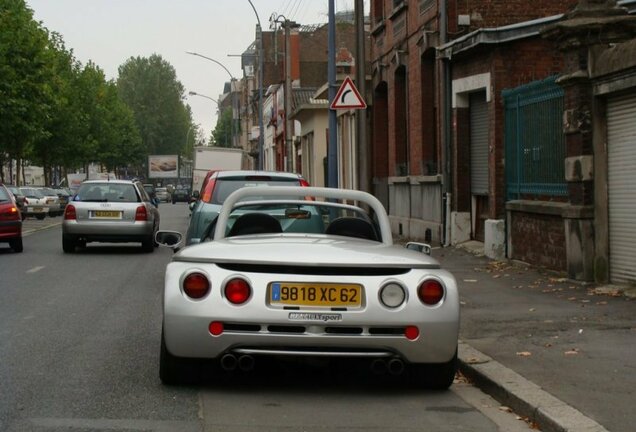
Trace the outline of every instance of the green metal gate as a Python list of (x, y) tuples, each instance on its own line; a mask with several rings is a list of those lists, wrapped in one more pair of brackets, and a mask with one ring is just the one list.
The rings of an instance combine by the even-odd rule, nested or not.
[(565, 140), (562, 125), (564, 91), (555, 81), (557, 77), (550, 77), (544, 80), (535, 82), (502, 92), (505, 112), (505, 156), (506, 188), (508, 200), (521, 199), (524, 195), (543, 196), (562, 196), (567, 194), (564, 168), (565, 160)]

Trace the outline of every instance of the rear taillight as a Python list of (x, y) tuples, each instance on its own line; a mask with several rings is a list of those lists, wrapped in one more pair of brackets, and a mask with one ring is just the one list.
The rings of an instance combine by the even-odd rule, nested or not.
[(430, 306), (438, 304), (442, 300), (444, 296), (444, 288), (442, 284), (438, 281), (434, 279), (429, 279), (422, 282), (418, 288), (418, 296), (421, 301), (425, 304)]
[(300, 179), (300, 186), (303, 187), (309, 187), (310, 185), (308, 181), (304, 179)]
[(29, 202), (27, 198), (25, 197), (23, 201), (24, 204), (29, 204)]
[(204, 274), (200, 273), (194, 272), (185, 277), (183, 281), (183, 290), (186, 295), (191, 298), (195, 299), (199, 299), (203, 297), (209, 293), (210, 289), (210, 283), (208, 279)]
[(214, 189), (216, 181), (216, 179), (210, 179), (202, 193), (201, 197), (200, 197), (202, 201), (206, 203), (210, 203)]
[(148, 217), (147, 211), (144, 205), (137, 207), (135, 215), (135, 221), (147, 221)]
[(0, 214), (0, 216), (3, 216), (3, 219), (8, 220), (19, 220), (20, 218), (20, 214), (16, 206), (12, 206), (8, 208), (7, 207), (6, 213), (4, 213)]
[(69, 204), (65, 207), (64, 218), (66, 220), (76, 220), (76, 209), (74, 205)]
[(235, 278), (227, 282), (225, 286), (224, 291), (226, 298), (232, 303), (237, 305), (245, 303), (249, 298), (251, 294), (251, 288), (249, 284), (243, 279)]

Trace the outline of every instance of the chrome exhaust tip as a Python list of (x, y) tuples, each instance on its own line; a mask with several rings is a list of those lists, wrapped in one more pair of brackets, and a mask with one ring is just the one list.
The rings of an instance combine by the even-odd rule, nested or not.
[(378, 375), (382, 375), (386, 373), (387, 371), (387, 364), (385, 360), (381, 359), (375, 359), (371, 362), (370, 369), (374, 374)]
[(390, 360), (389, 359), (388, 365), (387, 365), (389, 373), (393, 375), (400, 375), (404, 372), (405, 368), (404, 362), (400, 359), (398, 358), (394, 358)]
[(238, 361), (235, 355), (231, 354), (227, 354), (223, 355), (220, 361), (221, 366), (224, 370), (228, 371), (232, 371), (236, 369), (238, 362)]
[(255, 365), (255, 358), (250, 355), (243, 355), (239, 357), (238, 362), (238, 367), (243, 371), (250, 371), (254, 369)]

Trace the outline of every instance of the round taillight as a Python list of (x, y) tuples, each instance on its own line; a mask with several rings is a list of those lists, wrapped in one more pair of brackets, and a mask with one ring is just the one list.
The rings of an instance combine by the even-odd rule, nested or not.
[(216, 321), (214, 321), (209, 324), (209, 332), (214, 336), (218, 336), (222, 334), (224, 330), (224, 326), (222, 322)]
[(395, 308), (403, 304), (404, 300), (405, 302), (406, 295), (405, 291), (402, 286), (396, 283), (389, 283), (383, 287), (380, 292), (380, 299), (382, 303), (386, 306), (390, 308)]
[(200, 273), (190, 273), (183, 281), (183, 290), (188, 297), (195, 299), (199, 299), (207, 295), (210, 290), (210, 283), (208, 279), (204, 274)]
[(419, 331), (418, 327), (414, 326), (407, 326), (405, 329), (404, 334), (407, 339), (412, 340), (416, 340), (419, 336)]
[(236, 278), (228, 281), (226, 284), (224, 289), (226, 298), (232, 303), (237, 305), (245, 303), (249, 298), (251, 294), (251, 288), (249, 284), (243, 279)]
[(418, 289), (418, 295), (420, 299), (424, 304), (429, 305), (435, 305), (439, 303), (444, 296), (444, 289), (442, 285), (439, 281), (433, 279), (429, 279), (421, 283)]
[(65, 207), (64, 218), (66, 220), (76, 220), (76, 209), (74, 205), (70, 204), (69, 204)]

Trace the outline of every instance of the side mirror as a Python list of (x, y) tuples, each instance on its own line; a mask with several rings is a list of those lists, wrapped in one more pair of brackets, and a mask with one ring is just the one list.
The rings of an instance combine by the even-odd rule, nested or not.
[(404, 246), (408, 249), (413, 250), (423, 253), (424, 253), (430, 256), (432, 251), (432, 250), (431, 246), (425, 243), (415, 242), (409, 242)]
[(156, 232), (155, 236), (155, 240), (159, 245), (172, 248), (175, 252), (178, 251), (183, 238), (182, 234), (180, 232), (174, 231), (161, 230)]

